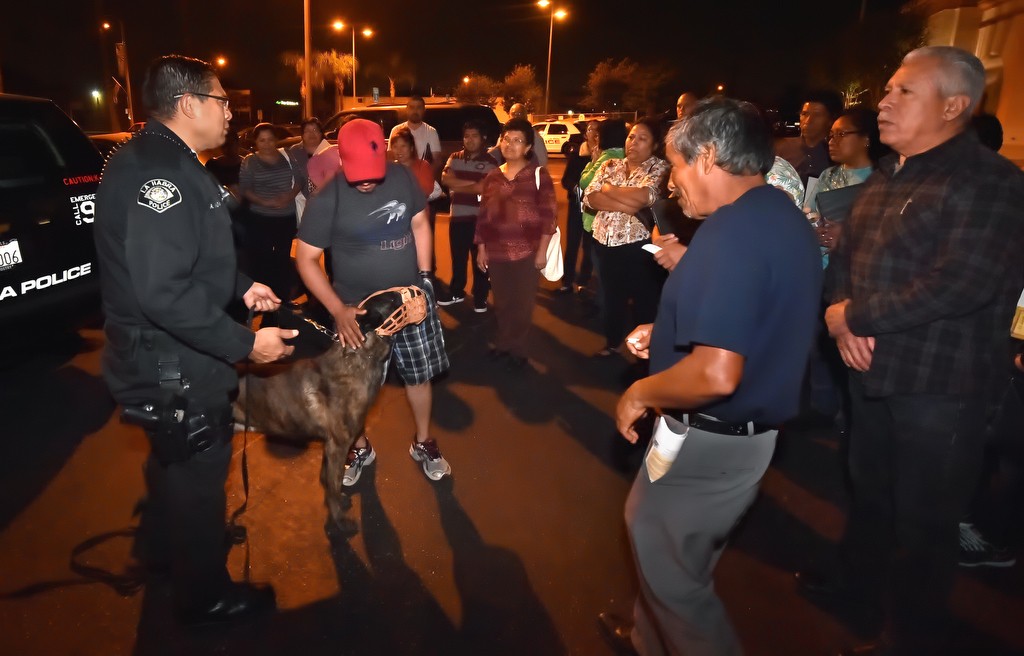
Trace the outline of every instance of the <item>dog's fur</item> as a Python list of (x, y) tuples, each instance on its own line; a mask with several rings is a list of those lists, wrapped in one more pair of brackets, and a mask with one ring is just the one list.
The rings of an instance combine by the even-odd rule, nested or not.
[(358, 318), (366, 339), (359, 349), (345, 347), (336, 342), (321, 356), (298, 361), (282, 372), (266, 376), (247, 375), (240, 381), (239, 394), (233, 409), (235, 421), (244, 426), (248, 414), (248, 427), (271, 436), (302, 440), (324, 440), (324, 456), (320, 476), (330, 517), (336, 527), (347, 533), (354, 533), (356, 523), (345, 515), (351, 504), (342, 484), (346, 456), (354, 441), (362, 434), (366, 416), (380, 389), (391, 352), (391, 338), (378, 336), (373, 330), (402, 303), (398, 294), (386, 294), (369, 300), (367, 313)]

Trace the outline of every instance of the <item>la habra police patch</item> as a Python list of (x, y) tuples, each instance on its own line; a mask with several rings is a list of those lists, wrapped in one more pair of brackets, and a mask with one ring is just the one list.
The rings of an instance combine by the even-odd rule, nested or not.
[(143, 184), (139, 192), (138, 204), (151, 209), (158, 213), (162, 213), (168, 209), (180, 203), (182, 198), (177, 186), (165, 179), (152, 179)]

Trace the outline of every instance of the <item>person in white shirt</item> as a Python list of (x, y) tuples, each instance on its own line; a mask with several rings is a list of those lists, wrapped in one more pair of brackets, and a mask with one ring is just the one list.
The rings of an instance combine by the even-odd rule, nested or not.
[(425, 112), (425, 102), (421, 96), (412, 95), (407, 102), (407, 121), (396, 125), (391, 131), (389, 137), (389, 143), (396, 133), (403, 128), (407, 128), (412, 134), (415, 142), (417, 152), (420, 158), (429, 162), (436, 173), (445, 162), (437, 130), (423, 120)]

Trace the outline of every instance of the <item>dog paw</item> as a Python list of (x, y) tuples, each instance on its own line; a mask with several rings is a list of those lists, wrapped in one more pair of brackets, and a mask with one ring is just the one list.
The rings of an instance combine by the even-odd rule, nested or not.
[(330, 540), (348, 540), (359, 534), (359, 525), (357, 521), (349, 517), (344, 517), (339, 520), (330, 517), (325, 523), (324, 530)]

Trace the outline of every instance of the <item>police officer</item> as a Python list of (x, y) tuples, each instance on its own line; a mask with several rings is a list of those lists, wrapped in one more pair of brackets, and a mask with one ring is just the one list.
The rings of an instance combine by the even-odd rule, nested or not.
[(289, 355), (294, 348), (283, 342), (298, 332), (267, 327), (254, 333), (225, 314), (225, 307), (240, 295), (247, 307), (260, 311), (276, 310), (280, 302), (270, 288), (237, 273), (226, 192), (199, 162), (195, 153), (222, 145), (231, 116), (225, 92), (209, 63), (172, 54), (155, 60), (147, 71), (143, 94), (151, 118), (141, 132), (109, 158), (98, 191), (95, 230), (105, 317), (104, 377), (115, 399), (125, 407), (125, 416), (144, 426), (153, 448), (144, 468), (148, 494), (135, 551), (151, 570), (169, 569), (174, 581), (176, 609), (181, 620), (189, 624), (225, 622), (276, 607), (272, 588), (232, 583), (225, 568), (225, 483), (231, 455), (232, 425), (230, 403), (238, 382), (233, 363), (247, 358), (262, 364)]

